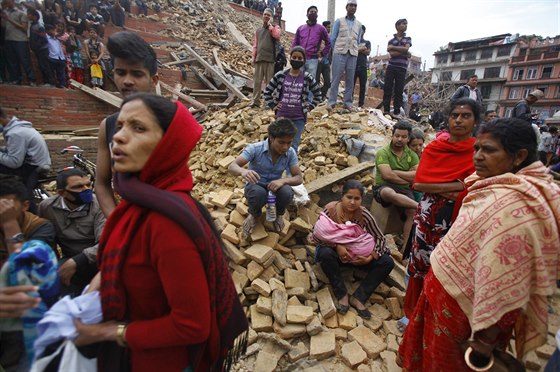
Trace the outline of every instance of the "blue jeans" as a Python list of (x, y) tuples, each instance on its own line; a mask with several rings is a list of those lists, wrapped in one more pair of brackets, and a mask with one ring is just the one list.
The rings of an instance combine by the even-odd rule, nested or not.
[(560, 371), (560, 350), (557, 348), (549, 360), (545, 367), (544, 372), (553, 372)]
[(298, 148), (301, 141), (302, 132), (303, 132), (306, 123), (306, 119), (300, 119), (296, 120), (292, 119), (291, 120), (296, 127), (297, 129), (296, 135), (294, 137), (292, 143), (292, 147), (296, 151), (296, 155), (298, 152)]
[(31, 65), (30, 53), (29, 49), (28, 42), (24, 41), (17, 41), (5, 40), (5, 47), (9, 77), (9, 82), (22, 83), (21, 67), (25, 72), (29, 81), (30, 82), (35, 82), (35, 77)]
[(344, 106), (351, 107), (353, 103), (353, 93), (354, 79), (357, 60), (357, 56), (353, 56), (349, 53), (344, 54), (333, 54), (332, 69), (332, 82), (328, 101), (328, 105), (332, 107), (336, 105), (340, 81), (344, 72), (346, 73), (345, 81)]

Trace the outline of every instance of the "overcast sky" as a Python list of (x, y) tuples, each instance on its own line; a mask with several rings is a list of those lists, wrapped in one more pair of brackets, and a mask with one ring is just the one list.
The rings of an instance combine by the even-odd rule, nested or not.
[[(387, 42), (395, 32), (394, 24), (397, 19), (404, 18), (408, 20), (408, 36), (412, 37), (412, 53), (421, 57), (427, 69), (433, 67), (434, 61), (433, 53), (449, 42), (455, 42), (508, 33), (515, 34), (535, 34), (543, 36), (555, 36), (560, 34), (560, 0), (470, 0), (465, 1), (449, 0), (357, 0), (358, 4), (356, 16), (366, 27), (366, 39), (372, 43), (372, 55), (386, 53)], [(319, 23), (327, 19), (328, 0), (283, 0), (283, 16), (288, 31), (295, 32), (298, 26), (306, 22), (306, 9), (311, 5), (316, 5), (319, 10)], [(346, 14), (345, 7), (347, 0), (336, 0), (335, 19)]]

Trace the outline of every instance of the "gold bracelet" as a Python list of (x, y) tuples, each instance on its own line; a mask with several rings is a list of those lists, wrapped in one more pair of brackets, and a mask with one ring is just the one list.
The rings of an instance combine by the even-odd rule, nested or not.
[(465, 360), (466, 363), (468, 367), (477, 372), (483, 372), (487, 371), (491, 369), (494, 363), (494, 355), (492, 354), (489, 359), (490, 359), (487, 365), (480, 367), (473, 364), (470, 358), (471, 354), (474, 351), (470, 345), (465, 352), (464, 356)]
[(117, 344), (121, 347), (127, 347), (127, 343), (125, 339), (125, 334), (127, 326), (127, 324), (119, 324), (117, 328), (117, 332), (116, 339)]

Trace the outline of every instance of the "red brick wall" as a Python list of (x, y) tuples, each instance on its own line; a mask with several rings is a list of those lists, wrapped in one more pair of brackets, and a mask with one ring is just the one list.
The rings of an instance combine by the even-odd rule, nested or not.
[(31, 121), (36, 128), (84, 128), (97, 126), (104, 117), (116, 111), (116, 108), (93, 97), (81, 91), (69, 89), (45, 88), (41, 87), (15, 86), (3, 85), (0, 91), (0, 104), (9, 115), (15, 115), (22, 119)]

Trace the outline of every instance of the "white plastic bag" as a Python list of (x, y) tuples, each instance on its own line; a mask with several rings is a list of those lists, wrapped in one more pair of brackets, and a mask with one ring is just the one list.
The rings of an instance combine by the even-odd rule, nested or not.
[(292, 186), (292, 188), (294, 192), (294, 197), (293, 202), (297, 205), (305, 205), (309, 203), (310, 199), (309, 195), (304, 185), (303, 184), (296, 186)]

